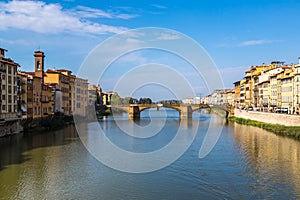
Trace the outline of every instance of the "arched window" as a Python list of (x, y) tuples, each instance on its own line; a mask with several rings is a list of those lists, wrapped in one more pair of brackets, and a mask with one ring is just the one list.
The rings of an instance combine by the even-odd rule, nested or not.
[(40, 61), (37, 61), (37, 70), (40, 70)]

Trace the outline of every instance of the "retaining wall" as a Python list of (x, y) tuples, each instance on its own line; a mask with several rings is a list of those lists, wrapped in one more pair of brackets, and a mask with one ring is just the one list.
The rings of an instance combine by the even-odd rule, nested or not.
[(289, 126), (300, 126), (300, 115), (293, 115), (274, 113), (268, 113), (262, 112), (250, 111), (235, 109), (234, 112), (234, 116), (240, 118), (249, 119), (272, 124), (277, 124)]

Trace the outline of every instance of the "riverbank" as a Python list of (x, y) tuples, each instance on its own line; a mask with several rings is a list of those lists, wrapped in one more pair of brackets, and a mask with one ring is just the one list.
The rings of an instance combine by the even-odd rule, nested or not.
[(52, 130), (58, 130), (63, 128), (70, 124), (74, 124), (74, 121), (73, 116), (67, 116), (62, 114), (60, 115), (55, 114), (44, 118), (33, 119), (19, 120), (11, 123), (7, 125), (1, 125), (0, 128), (0, 138), (3, 137), (7, 137), (22, 133), (26, 133), (24, 134), (35, 132), (40, 132)]
[(298, 115), (283, 114), (275, 113), (263, 112), (253, 111), (249, 111), (245, 110), (235, 109), (234, 112), (234, 116), (240, 118), (248, 119), (266, 123), (269, 124), (277, 124), (285, 126), (300, 126), (300, 116)]
[(254, 120), (231, 116), (227, 118), (229, 119), (227, 120), (232, 121), (241, 124), (253, 126), (258, 127), (263, 129), (274, 133), (279, 135), (284, 136), (291, 137), (300, 140), (300, 126), (287, 126), (278, 124), (274, 124), (266, 123)]

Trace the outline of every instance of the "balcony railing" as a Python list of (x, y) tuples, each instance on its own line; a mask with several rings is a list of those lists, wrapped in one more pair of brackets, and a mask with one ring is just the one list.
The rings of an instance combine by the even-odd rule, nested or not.
[(18, 117), (17, 118), (17, 113), (0, 113), (0, 119), (8, 120), (11, 119), (17, 119)]

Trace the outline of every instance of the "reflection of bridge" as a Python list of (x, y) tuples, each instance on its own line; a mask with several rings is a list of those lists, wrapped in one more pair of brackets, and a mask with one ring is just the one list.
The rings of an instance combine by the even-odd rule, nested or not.
[(140, 112), (142, 112), (144, 110), (152, 108), (156, 108), (159, 109), (160, 107), (169, 108), (177, 110), (180, 114), (180, 118), (183, 119), (187, 119), (192, 118), (192, 114), (193, 112), (202, 108), (208, 108), (210, 107), (206, 104), (130, 104), (128, 105), (108, 105), (107, 107), (113, 109), (111, 110), (115, 109), (113, 108), (122, 110), (128, 113), (128, 117), (131, 119), (136, 119), (140, 118)]

